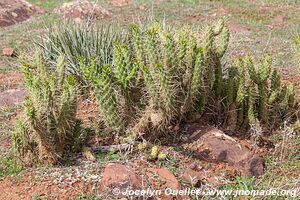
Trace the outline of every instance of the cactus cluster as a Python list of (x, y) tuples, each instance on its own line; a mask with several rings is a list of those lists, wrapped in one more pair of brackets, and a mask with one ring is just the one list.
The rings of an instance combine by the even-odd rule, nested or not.
[[(222, 19), (215, 25), (207, 25), (203, 33), (189, 27), (177, 28), (166, 26), (157, 22), (143, 29), (136, 24), (132, 25), (129, 36), (130, 40), (126, 43), (115, 43), (112, 65), (102, 67), (104, 71), (100, 72), (99, 66), (82, 66), (85, 77), (96, 85), (99, 104), (108, 127), (120, 127), (124, 130), (131, 133), (150, 133), (151, 137), (156, 138), (158, 133), (164, 133), (168, 127), (183, 120), (187, 120), (194, 117), (195, 113), (206, 114), (212, 123), (225, 126), (230, 129), (239, 129), (248, 130), (251, 124), (259, 123), (264, 127), (269, 128), (276, 124), (278, 119), (283, 119), (295, 105), (293, 86), (283, 86), (278, 71), (271, 68), (271, 60), (269, 56), (255, 64), (252, 58), (239, 59), (231, 66), (227, 66), (221, 61), (229, 44), (229, 31)], [(109, 68), (109, 76), (107, 72), (106, 68)], [(130, 117), (125, 116), (129, 113)]]
[(287, 86), (281, 83), (281, 79), (278, 70), (271, 67), (271, 59), (268, 54), (265, 59), (259, 60), (255, 65), (253, 58), (249, 57), (243, 59), (239, 59), (229, 70), (226, 104), (228, 109), (227, 118), (227, 125), (233, 129), (247, 129), (252, 124), (260, 123), (264, 128), (271, 128), (279, 124), (281, 120), (287, 117), (290, 112), (296, 108), (295, 95), (293, 84)]
[[(96, 86), (99, 105), (107, 125), (111, 127), (112, 123), (118, 126), (121, 118), (123, 128), (130, 129), (134, 132), (162, 132), (173, 123), (187, 118), (192, 113), (200, 110), (204, 111), (206, 106), (208, 95), (220, 95), (225, 83), (222, 78), (223, 74), (221, 60), (227, 48), (229, 40), (229, 31), (222, 20), (215, 26), (209, 25), (206, 29), (205, 35), (202, 36), (201, 31), (186, 27), (181, 29), (165, 26), (159, 23), (154, 23), (150, 26), (144, 29), (135, 24), (131, 26), (129, 43), (115, 43), (113, 53), (113, 62), (108, 68), (110, 68), (110, 80), (109, 87), (104, 87), (103, 80), (107, 75), (103, 71), (96, 74), (97, 68), (107, 68), (101, 66), (88, 66), (81, 62), (83, 72), (87, 80), (94, 82)], [(127, 123), (126, 110), (136, 110), (135, 118)], [(212, 92), (215, 87), (216, 93)], [(116, 108), (114, 110), (110, 109), (112, 107)], [(135, 107), (130, 109), (127, 107)]]
[[(88, 83), (95, 89), (94, 93), (101, 112), (101, 117), (107, 130), (118, 135), (127, 134), (123, 139), (131, 141), (142, 135), (149, 139), (155, 139), (183, 121), (192, 120), (196, 117), (205, 115), (205, 119), (216, 125), (221, 125), (234, 130), (240, 129), (247, 130), (252, 127), (266, 128), (270, 129), (280, 124), (296, 107), (294, 86), (282, 84), (278, 70), (271, 68), (271, 60), (269, 56), (257, 62), (249, 57), (239, 59), (232, 64), (227, 65), (222, 60), (229, 44), (229, 31), (221, 19), (216, 25), (207, 25), (204, 31), (186, 26), (182, 28), (171, 27), (157, 22), (142, 28), (137, 24), (132, 25), (126, 36), (128, 40), (119, 40), (109, 41), (110, 46), (106, 53), (107, 57), (100, 54), (101, 58), (93, 57), (87, 52), (76, 53), (76, 55), (88, 55), (76, 60), (76, 69), (74, 75), (83, 74), (84, 83)], [(77, 84), (74, 77), (70, 75), (66, 75), (73, 63), (65, 62), (64, 57), (58, 57), (55, 69), (49, 63), (49, 57), (38, 54), (33, 63), (23, 63), (23, 69), (28, 96), (25, 105), (25, 113), (18, 121), (14, 136), (14, 146), (20, 157), (29, 156), (45, 162), (54, 164), (59, 162), (65, 152), (78, 143), (81, 132), (79, 122), (76, 118), (77, 102)], [(158, 154), (158, 149), (152, 148), (152, 157), (163, 161), (167, 155)], [(94, 41), (96, 46), (99, 38)], [(110, 60), (104, 62), (103, 58)]]
[(78, 122), (76, 119), (77, 101), (76, 88), (77, 88), (75, 79), (71, 76), (65, 76), (65, 62), (62, 56), (58, 58), (56, 70), (55, 72), (50, 72), (45, 62), (39, 53), (37, 54), (35, 59), (32, 63), (24, 62), (22, 67), (25, 78), (25, 85), (28, 92), (25, 104), (25, 112), (18, 120), (14, 135), (14, 146), (21, 158), (25, 158), (29, 156), (30, 160), (38, 160), (50, 164), (55, 164), (59, 162), (65, 152), (70, 149), (74, 143), (75, 136), (78, 130)]

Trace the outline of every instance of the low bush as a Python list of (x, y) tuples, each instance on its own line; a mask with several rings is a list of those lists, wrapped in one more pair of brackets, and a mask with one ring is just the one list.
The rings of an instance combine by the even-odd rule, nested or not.
[(76, 119), (77, 103), (77, 98), (76, 94), (77, 88), (75, 78), (70, 75), (67, 76), (65, 72), (65, 66), (66, 68), (64, 57), (59, 57), (57, 63), (57, 67), (55, 72), (50, 72), (45, 61), (43, 59), (39, 53), (32, 63), (24, 62), (22, 67), (25, 78), (25, 85), (29, 95), (26, 97), (25, 110), (23, 115), (18, 120), (14, 134), (14, 146), (20, 158), (27, 162), (27, 161), (38, 160), (46, 163), (55, 164), (59, 162), (65, 152), (71, 148), (79, 135), (78, 132), (78, 123)]

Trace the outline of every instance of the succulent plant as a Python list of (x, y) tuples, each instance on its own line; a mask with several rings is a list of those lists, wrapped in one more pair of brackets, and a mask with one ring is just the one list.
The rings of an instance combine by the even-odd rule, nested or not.
[(78, 122), (76, 119), (77, 103), (77, 85), (74, 77), (65, 73), (65, 60), (63, 56), (59, 57), (57, 61), (57, 67), (55, 72), (50, 72), (45, 61), (40, 54), (37, 54), (33, 63), (25, 62), (23, 61), (22, 69), (25, 77), (25, 86), (28, 91), (28, 96), (26, 97), (24, 114), (19, 119), (14, 134), (14, 146), (16, 151), (22, 159), (30, 155), (30, 159), (37, 158), (40, 162), (44, 162), (50, 164), (57, 164), (61, 159), (63, 155), (74, 143), (76, 139), (75, 134), (77, 128)]

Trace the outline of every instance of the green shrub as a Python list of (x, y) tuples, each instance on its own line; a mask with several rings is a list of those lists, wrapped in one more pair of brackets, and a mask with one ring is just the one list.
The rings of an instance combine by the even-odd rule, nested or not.
[(36, 57), (33, 63), (23, 62), (23, 67), (22, 67), (25, 78), (25, 85), (29, 95), (26, 98), (24, 114), (18, 119), (14, 134), (14, 146), (21, 159), (31, 161), (36, 159), (42, 162), (53, 164), (59, 162), (65, 152), (72, 147), (78, 134), (78, 123), (76, 119), (77, 101), (76, 93), (77, 89), (75, 78), (70, 75), (65, 75), (65, 66), (66, 68), (64, 57), (59, 57), (57, 61), (57, 67), (55, 72), (50, 72), (46, 63), (39, 53)]
[(57, 27), (48, 29), (48, 33), (43, 37), (41, 41), (35, 42), (42, 53), (43, 57), (47, 60), (47, 62), (52, 64), (52, 68), (55, 68), (56, 61), (60, 55), (65, 55), (67, 64), (67, 71), (76, 76), (80, 81), (82, 74), (79, 67), (79, 58), (84, 58), (88, 61), (94, 59), (99, 66), (111, 64), (112, 58), (113, 45), (115, 41), (123, 41), (126, 35), (123, 31), (117, 30), (115, 26), (111, 25), (104, 25), (98, 26), (87, 23), (80, 24), (74, 23), (62, 23)]

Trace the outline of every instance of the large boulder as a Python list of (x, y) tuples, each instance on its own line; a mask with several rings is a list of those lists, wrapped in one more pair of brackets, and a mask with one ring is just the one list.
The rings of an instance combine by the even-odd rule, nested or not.
[(3, 27), (12, 25), (26, 20), (35, 15), (40, 14), (45, 12), (45, 11), (35, 6), (31, 5), (31, 4), (24, 0), (1, 0), (0, 3), (0, 27)]
[(264, 166), (263, 159), (258, 155), (253, 152), (243, 144), (236, 139), (227, 135), (220, 130), (216, 128), (208, 126), (199, 126), (195, 125), (189, 127), (191, 131), (187, 131), (190, 133), (186, 144), (184, 144), (185, 148), (194, 152), (197, 157), (203, 160), (214, 162), (225, 162), (229, 164), (238, 170), (241, 174), (241, 175), (250, 177), (255, 176), (259, 176), (263, 174), (264, 170)]

